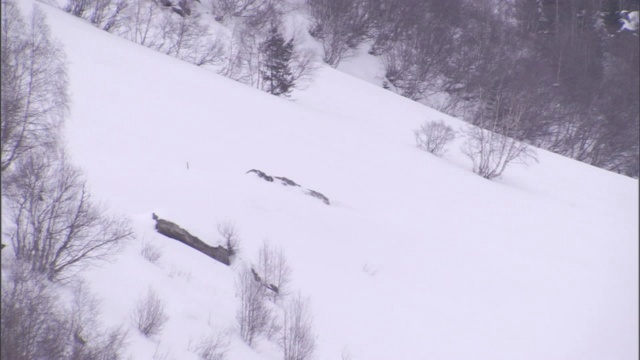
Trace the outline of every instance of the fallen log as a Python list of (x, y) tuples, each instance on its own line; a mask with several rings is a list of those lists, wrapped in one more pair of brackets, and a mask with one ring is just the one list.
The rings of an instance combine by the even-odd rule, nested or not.
[(222, 246), (211, 246), (205, 243), (201, 240), (176, 224), (167, 220), (161, 219), (155, 214), (153, 214), (153, 218), (156, 222), (155, 227), (158, 233), (181, 242), (193, 248), (218, 261), (226, 265), (230, 265), (229, 252), (227, 249)]

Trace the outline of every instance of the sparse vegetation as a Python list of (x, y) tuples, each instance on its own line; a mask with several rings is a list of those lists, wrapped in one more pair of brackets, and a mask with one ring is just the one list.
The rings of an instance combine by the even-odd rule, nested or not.
[(124, 243), (134, 236), (127, 219), (105, 215), (106, 209), (93, 201), (79, 170), (68, 163), (61, 153), (57, 159), (49, 152), (33, 151), (17, 162), (15, 171), (9, 176), (5, 197), (8, 211), (7, 226), (15, 255), (19, 259), (29, 262), (34, 270), (42, 273), (52, 280), (68, 280), (80, 270), (93, 263), (108, 260), (119, 251)]
[(202, 339), (195, 344), (189, 346), (190, 350), (191, 351), (197, 354), (200, 360), (224, 360), (229, 350), (230, 342), (230, 338), (228, 333), (219, 333), (214, 333)]
[(49, 359), (74, 360), (79, 359), (106, 359), (117, 360), (122, 359), (126, 348), (127, 333), (121, 326), (108, 331), (103, 330), (97, 322), (98, 304), (94, 296), (82, 285), (75, 286), (71, 300), (72, 307), (68, 308), (59, 295), (55, 283), (50, 282), (43, 274), (34, 271), (30, 264), (12, 258), (10, 265), (3, 269), (0, 338), (2, 344), (0, 348), (1, 358), (16, 360)]
[(268, 291), (266, 295), (275, 301), (284, 297), (289, 294), (289, 286), (291, 274), (291, 269), (287, 263), (283, 250), (272, 246), (266, 239), (260, 248), (258, 254), (257, 271), (261, 278), (263, 285), (267, 287)]
[(243, 340), (250, 346), (258, 336), (265, 334), (272, 322), (273, 313), (266, 303), (265, 288), (262, 283), (256, 280), (253, 273), (250, 269), (244, 269), (239, 273), (236, 285), (236, 290), (239, 297), (240, 305), (236, 314), (236, 318), (240, 334)]
[(464, 131), (463, 136), (466, 140), (462, 147), (462, 152), (472, 160), (473, 164), (473, 172), (485, 178), (490, 179), (500, 177), (509, 164), (514, 163), (527, 164), (531, 161), (537, 161), (535, 150), (530, 147), (526, 144), (519, 141), (500, 134), (471, 125), (468, 125)]
[(284, 360), (306, 360), (311, 358), (316, 347), (316, 340), (312, 329), (313, 325), (313, 321), (309, 306), (309, 300), (298, 295), (291, 299), (284, 310), (284, 317), (281, 337), (279, 343), (284, 352)]
[(416, 146), (420, 149), (431, 153), (435, 155), (440, 156), (444, 153), (446, 144), (455, 138), (455, 131), (449, 126), (444, 123), (444, 121), (432, 121), (424, 124), (414, 132), (416, 141)]
[(38, 6), (34, 6), (31, 17), (26, 22), (15, 3), (10, 1), (2, 1), (1, 8), (2, 28), (1, 55), (1, 99), (1, 169), (3, 184), (7, 182), (6, 177), (12, 164), (26, 157), (35, 149), (55, 150), (58, 145), (59, 129), (68, 106), (67, 87), (67, 79), (64, 53), (60, 45), (51, 39), (49, 30), (43, 13)]
[(162, 250), (154, 245), (147, 241), (143, 241), (142, 246), (140, 252), (141, 256), (147, 260), (151, 263), (157, 265), (159, 261), (162, 256)]
[(165, 324), (168, 320), (168, 316), (165, 312), (165, 307), (164, 303), (157, 293), (153, 289), (149, 288), (145, 296), (140, 298), (132, 312), (132, 320), (139, 331), (148, 338), (158, 334), (162, 331)]
[(15, 4), (4, 0), (2, 6), (2, 181), (2, 196), (6, 202), (5, 231), (11, 241), (15, 257), (29, 263), (34, 271), (44, 274), (51, 280), (68, 280), (78, 271), (91, 264), (110, 259), (133, 234), (126, 219), (106, 215), (106, 209), (92, 200), (80, 171), (67, 161), (65, 151), (60, 145), (58, 130), (67, 107), (66, 87), (67, 83), (64, 54), (58, 45), (50, 38), (43, 12), (35, 5), (29, 22), (25, 23)]

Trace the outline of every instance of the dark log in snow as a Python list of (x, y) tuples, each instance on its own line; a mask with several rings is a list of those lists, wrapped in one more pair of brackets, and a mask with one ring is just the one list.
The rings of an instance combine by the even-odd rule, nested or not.
[(181, 242), (197, 250), (222, 263), (226, 265), (230, 265), (229, 252), (227, 249), (221, 246), (214, 247), (207, 244), (180, 227), (176, 224), (166, 220), (161, 219), (155, 214), (151, 215), (156, 222), (155, 227), (158, 233)]

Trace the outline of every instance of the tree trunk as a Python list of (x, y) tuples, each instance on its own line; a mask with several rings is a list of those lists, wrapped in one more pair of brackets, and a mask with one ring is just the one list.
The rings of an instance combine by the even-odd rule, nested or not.
[(160, 234), (179, 241), (197, 250), (222, 263), (226, 265), (230, 265), (229, 254), (229, 250), (221, 246), (214, 247), (207, 244), (172, 222), (158, 218), (154, 213), (153, 217), (156, 222), (155, 228)]

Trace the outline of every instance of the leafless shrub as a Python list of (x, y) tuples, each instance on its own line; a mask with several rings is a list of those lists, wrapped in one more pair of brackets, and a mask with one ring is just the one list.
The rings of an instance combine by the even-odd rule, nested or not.
[(195, 15), (183, 17), (169, 11), (164, 11), (157, 31), (160, 40), (155, 42), (153, 47), (157, 50), (185, 61), (187, 61), (199, 66), (211, 64), (219, 64), (222, 60), (224, 53), (224, 47), (222, 41), (218, 38), (211, 35), (208, 26), (200, 22), (199, 16)]
[(472, 160), (474, 173), (486, 178), (491, 179), (501, 176), (508, 165), (512, 163), (528, 164), (532, 161), (537, 161), (536, 151), (525, 143), (515, 139), (521, 136), (520, 124), (528, 106), (526, 94), (508, 94), (500, 88), (491, 92), (487, 92), (486, 101), (489, 105), (481, 108), (475, 116), (474, 121), (475, 125), (468, 125), (461, 134), (466, 139), (460, 150)]
[(84, 17), (87, 11), (91, 8), (93, 3), (95, 3), (95, 0), (69, 0), (68, 4), (62, 9), (74, 16), (80, 17)]
[(1, 38), (1, 107), (0, 111), (1, 127), (1, 170), (4, 181), (5, 173), (13, 163), (35, 148), (54, 148), (58, 140), (58, 128), (67, 109), (67, 79), (64, 54), (60, 46), (50, 38), (50, 31), (45, 21), (44, 13), (35, 5), (30, 19), (26, 23), (15, 3), (8, 1), (2, 1), (1, 8), (2, 29)]
[[(446, 60), (449, 53), (447, 47), (442, 44), (450, 40), (443, 36), (423, 35), (413, 41), (402, 41), (392, 44), (384, 53), (381, 58), (385, 68), (385, 77), (401, 95), (414, 100), (420, 99), (437, 89), (440, 85), (438, 81), (440, 72), (441, 63)], [(424, 30), (424, 32), (431, 31), (438, 31), (433, 29)]]
[(364, 8), (366, 2), (360, 2), (348, 0), (307, 0), (308, 11), (312, 18), (312, 22), (309, 33), (322, 44), (324, 51), (324, 61), (331, 66), (336, 67), (342, 59), (349, 57), (352, 53), (352, 49), (356, 48), (362, 42), (370, 37), (370, 32), (371, 22)]
[(224, 245), (228, 251), (231, 258), (235, 256), (239, 249), (240, 240), (239, 236), (238, 231), (233, 223), (229, 221), (225, 221), (218, 224), (217, 227), (218, 234), (222, 237)]
[(312, 50), (303, 48), (299, 40), (302, 37), (296, 37), (293, 42), (294, 44), (294, 49), (292, 58), (290, 64), (290, 68), (294, 85), (293, 87), (297, 89), (304, 89), (312, 80), (318, 68), (317, 54)]
[(46, 274), (51, 280), (67, 280), (84, 267), (97, 262), (110, 260), (133, 235), (126, 219), (105, 216), (105, 208), (94, 203), (79, 170), (70, 165), (66, 160), (63, 152), (56, 154), (32, 151), (25, 158), (20, 160), (10, 178), (5, 196), (8, 212), (8, 230), (16, 258), (29, 262), (34, 270)]
[(275, 301), (289, 294), (289, 285), (292, 271), (287, 262), (284, 253), (282, 249), (273, 247), (266, 239), (258, 251), (258, 261), (257, 268), (258, 273), (262, 278), (263, 285), (269, 289), (266, 295)]
[(258, 281), (254, 278), (254, 274), (248, 269), (244, 269), (239, 275), (236, 284), (236, 290), (240, 298), (240, 306), (236, 314), (236, 318), (242, 339), (250, 346), (258, 336), (264, 334), (272, 320), (272, 314), (265, 301), (265, 294), (266, 288)]
[(537, 161), (535, 150), (531, 148), (526, 144), (512, 138), (487, 130), (469, 124), (463, 131), (462, 136), (466, 139), (461, 150), (466, 155), (473, 161), (473, 172), (487, 179), (492, 179), (501, 176), (504, 171), (509, 164), (514, 163), (527, 164), (531, 161)]
[(139, 299), (132, 313), (132, 320), (140, 332), (147, 337), (151, 337), (160, 333), (169, 317), (165, 313), (165, 307), (164, 303), (159, 296), (153, 289), (149, 288), (146, 295)]
[(155, 22), (161, 9), (151, 0), (132, 0), (130, 6), (124, 11), (123, 18), (123, 26), (117, 33), (127, 39), (136, 43), (152, 48), (155, 44), (155, 36), (157, 32), (155, 29)]
[(289, 302), (285, 309), (284, 314), (283, 328), (279, 344), (283, 350), (285, 360), (305, 360), (311, 358), (316, 347), (316, 343), (315, 336), (312, 329), (313, 323), (312, 316), (310, 312), (309, 301), (298, 295)]
[(153, 264), (157, 265), (159, 261), (162, 256), (162, 250), (149, 242), (145, 241), (142, 245), (140, 252), (141, 255), (147, 260)]
[(90, 291), (83, 281), (77, 281), (73, 287), (73, 295), (71, 307), (68, 313), (70, 328), (70, 335), (71, 351), (69, 357), (70, 360), (82, 359), (83, 360), (115, 360), (122, 359), (127, 345), (126, 341), (128, 333), (122, 326), (114, 328), (108, 331), (102, 330), (98, 322), (98, 318), (100, 302)]
[(435, 120), (424, 124), (414, 132), (416, 141), (416, 145), (419, 149), (427, 151), (435, 155), (439, 156), (444, 153), (446, 144), (455, 138), (455, 133), (453, 129), (442, 121), (435, 122)]
[(224, 332), (222, 333), (218, 332), (210, 335), (202, 339), (195, 344), (189, 346), (189, 350), (197, 354), (200, 360), (224, 360), (229, 350), (230, 340), (229, 334)]
[(74, 284), (73, 291), (73, 298), (71, 306), (71, 314), (70, 329), (73, 337), (72, 358), (76, 359), (85, 358), (91, 358), (92, 348), (86, 344), (95, 342), (93, 338), (96, 334), (98, 329), (98, 324), (96, 318), (96, 311), (99, 307), (99, 302), (88, 290), (86, 284), (80, 280)]
[(1, 358), (21, 360), (35, 359), (104, 360), (117, 360), (122, 359), (126, 344), (127, 333), (121, 326), (109, 331), (103, 331), (97, 322), (98, 310), (98, 302), (82, 283), (74, 287), (70, 308), (66, 307), (64, 302), (60, 299), (54, 286), (41, 274), (33, 271), (30, 264), (12, 258), (11, 265), (3, 270), (2, 285)]
[(235, 30), (229, 46), (227, 49), (228, 53), (223, 67), (218, 73), (248, 85), (262, 89), (262, 77), (261, 77), (263, 62), (262, 60), (261, 45), (265, 39), (264, 34), (247, 27), (241, 27)]
[(93, 353), (95, 354), (93, 358), (89, 358), (86, 360), (117, 360), (124, 359), (124, 350), (128, 346), (127, 341), (128, 331), (122, 326), (118, 326), (104, 333), (100, 339), (93, 347)]
[(244, 38), (236, 31), (234, 31), (232, 38), (227, 39), (226, 51), (221, 65), (218, 71), (219, 74), (238, 81), (242, 78), (243, 58), (243, 47), (235, 40)]
[(2, 285), (2, 298), (0, 330), (1, 346), (0, 351), (2, 359), (22, 360), (41, 359), (63, 359), (68, 350), (68, 344), (70, 324), (66, 318), (62, 308), (58, 305), (58, 298), (48, 285), (46, 278), (42, 275), (31, 271), (30, 264), (16, 261), (7, 272), (3, 268)]

